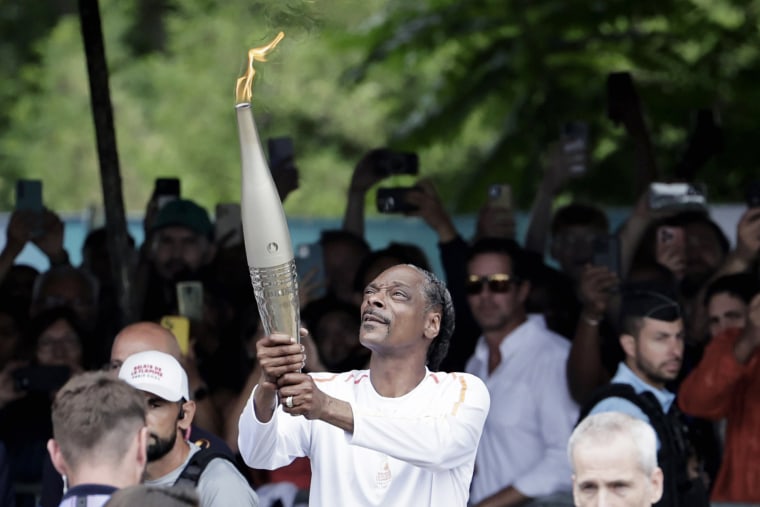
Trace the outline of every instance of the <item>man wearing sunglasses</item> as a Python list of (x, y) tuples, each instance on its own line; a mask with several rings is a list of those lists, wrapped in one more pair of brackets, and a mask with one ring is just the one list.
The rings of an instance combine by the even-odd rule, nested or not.
[(466, 288), (471, 312), (483, 332), (465, 370), (479, 377), (485, 382), (493, 400), (476, 456), (476, 471), (472, 485), (471, 496), (475, 506), (516, 506), (534, 498), (565, 494), (569, 499), (571, 488), (571, 473), (565, 452), (567, 442), (577, 418), (578, 410), (567, 389), (565, 367), (570, 345), (564, 338), (548, 329), (542, 315), (528, 315), (525, 306), (531, 287), (525, 253), (514, 240), (488, 238), (479, 240), (471, 247), (468, 258)]

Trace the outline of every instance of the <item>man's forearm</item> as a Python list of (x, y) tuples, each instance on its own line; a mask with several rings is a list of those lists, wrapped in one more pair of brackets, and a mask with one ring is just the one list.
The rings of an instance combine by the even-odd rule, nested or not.
[(525, 249), (538, 254), (543, 257), (545, 255), (548, 232), (549, 231), (552, 218), (552, 208), (553, 194), (552, 190), (545, 185), (541, 185), (538, 191), (532, 208), (530, 220), (525, 240)]
[(350, 403), (328, 396), (323, 413), (320, 417), (320, 419), (349, 433), (353, 433), (354, 429), (354, 421), (353, 412)]
[(595, 389), (608, 380), (601, 357), (600, 344), (601, 337), (599, 331), (600, 319), (594, 320), (582, 313), (577, 326), (576, 331), (568, 357), (566, 370), (568, 386), (571, 395), (576, 402), (582, 405)]
[(356, 190), (349, 190), (346, 209), (344, 215), (342, 229), (355, 234), (360, 237), (364, 237), (365, 227), (364, 220), (365, 192)]
[(254, 393), (254, 398), (253, 402), (255, 415), (258, 420), (265, 423), (270, 421), (274, 413), (276, 406), (276, 391), (272, 389), (263, 386), (260, 382), (256, 387)]

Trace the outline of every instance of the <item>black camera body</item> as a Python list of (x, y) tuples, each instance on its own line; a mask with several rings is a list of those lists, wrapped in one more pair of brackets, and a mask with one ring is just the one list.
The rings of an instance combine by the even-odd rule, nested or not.
[(419, 187), (413, 186), (411, 187), (400, 187), (378, 188), (376, 198), (376, 202), (377, 210), (382, 213), (403, 213), (417, 210), (417, 207), (406, 202), (406, 195), (412, 191), (419, 191)]

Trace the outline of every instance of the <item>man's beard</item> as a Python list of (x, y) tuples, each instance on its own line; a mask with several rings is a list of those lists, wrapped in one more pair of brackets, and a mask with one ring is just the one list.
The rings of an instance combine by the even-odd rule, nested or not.
[(168, 454), (173, 448), (176, 442), (176, 435), (172, 435), (170, 438), (162, 439), (157, 435), (153, 434), (150, 436), (155, 438), (155, 442), (148, 445), (147, 452), (147, 462), (154, 462), (159, 460)]
[(673, 376), (666, 374), (660, 374), (656, 367), (652, 366), (649, 362), (645, 361), (640, 358), (637, 358), (636, 361), (638, 369), (651, 381), (660, 384), (666, 384), (674, 380), (677, 376), (677, 374)]

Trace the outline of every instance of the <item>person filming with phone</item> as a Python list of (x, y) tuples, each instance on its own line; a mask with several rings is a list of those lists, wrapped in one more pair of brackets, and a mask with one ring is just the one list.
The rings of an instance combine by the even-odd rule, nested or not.
[(146, 245), (149, 272), (143, 307), (143, 320), (156, 320), (165, 315), (176, 312), (176, 282), (183, 280), (202, 279), (206, 269), (215, 257), (216, 249), (213, 239), (213, 225), (206, 210), (191, 200), (177, 198), (166, 203), (158, 212), (150, 225), (150, 245)]

